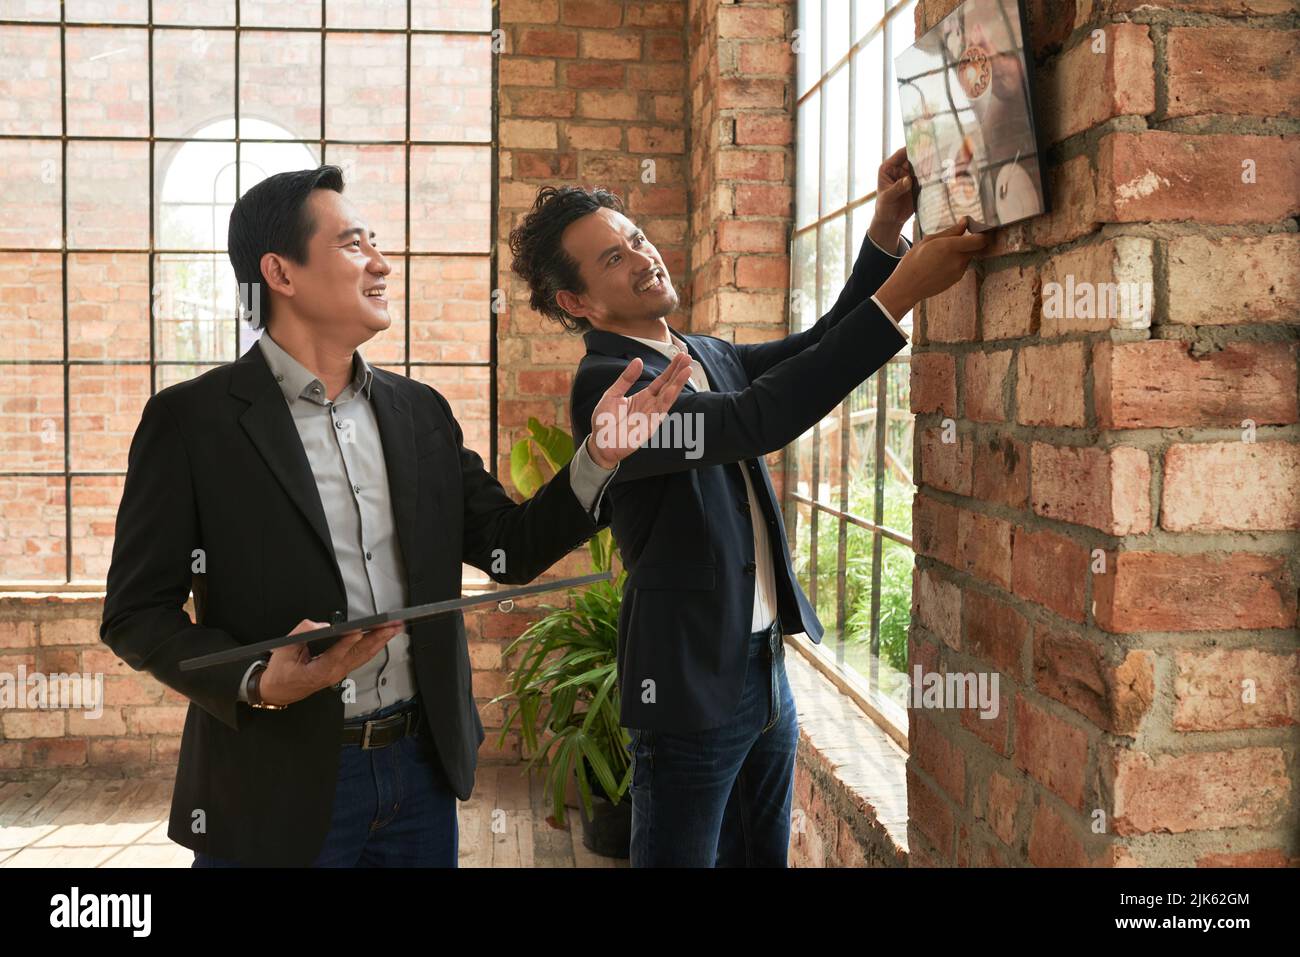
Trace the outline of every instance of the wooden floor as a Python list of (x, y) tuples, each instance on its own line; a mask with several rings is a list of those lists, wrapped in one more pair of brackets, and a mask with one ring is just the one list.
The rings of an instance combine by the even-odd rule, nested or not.
[[(190, 867), (194, 852), (171, 841), (165, 831), (173, 781), (153, 778), (101, 780), (50, 777), (39, 781), (0, 783), (0, 867)], [(526, 778), (516, 766), (480, 766), (473, 797), (459, 806), (460, 867), (627, 867), (627, 861), (594, 856), (582, 846), (579, 811), (568, 808), (569, 830), (554, 829), (545, 821), (550, 812), (539, 778)]]

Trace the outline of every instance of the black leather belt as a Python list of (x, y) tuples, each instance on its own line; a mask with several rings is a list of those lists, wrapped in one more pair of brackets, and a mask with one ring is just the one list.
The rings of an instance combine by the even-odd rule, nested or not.
[(387, 747), (406, 736), (418, 736), (420, 729), (421, 710), (417, 702), (408, 708), (380, 718), (370, 719), (358, 724), (344, 724), (342, 731), (342, 745), (358, 745), (363, 749), (371, 749)]

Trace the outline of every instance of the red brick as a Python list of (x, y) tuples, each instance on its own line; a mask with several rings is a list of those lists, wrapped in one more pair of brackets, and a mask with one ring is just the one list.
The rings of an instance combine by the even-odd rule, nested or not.
[(987, 808), (984, 816), (993, 832), (1004, 844), (1010, 845), (1014, 842), (1016, 827), (1016, 811), (1024, 790), (1024, 785), (1018, 781), (1014, 781), (995, 771), (990, 774), (988, 786)]
[(566, 85), (576, 89), (604, 88), (621, 89), (625, 82), (626, 67), (622, 64), (616, 63), (588, 62), (576, 62), (565, 65), (564, 78)]
[(1022, 337), (1035, 334), (1039, 326), (1039, 272), (1034, 266), (1014, 266), (984, 276), (979, 288), (980, 306), (982, 321), (981, 337), (984, 341)]
[(1006, 422), (1006, 407), (1005, 388), (1013, 350), (1005, 349), (986, 352), (973, 352), (963, 355), (963, 413), (965, 417), (974, 421), (993, 422)]
[(774, 181), (781, 181), (784, 177), (784, 153), (780, 151), (768, 151), (728, 149), (718, 155), (717, 176), (722, 179)]
[(1144, 450), (1127, 447), (1100, 448), (1095, 446), (1058, 447), (1036, 441), (1032, 446), (1033, 511), (1046, 517), (1096, 528), (1114, 535), (1143, 534), (1151, 529), (1150, 485), (1151, 475), (1149, 457)]
[(506, 56), (499, 59), (499, 84), (504, 87), (515, 86), (538, 87), (555, 85), (556, 65), (554, 60), (528, 60)]
[(917, 588), (912, 604), (915, 618), (934, 635), (954, 650), (961, 648), (962, 590), (929, 569), (916, 569), (914, 575)]
[(1300, 233), (1279, 233), (1265, 236), (1240, 236), (1221, 238), (1198, 236), (1179, 236), (1168, 241), (1166, 259), (1168, 272), (1169, 322), (1191, 325), (1224, 325), (1251, 322), (1290, 322), (1300, 309)]
[(1126, 428), (1200, 426), (1240, 427), (1247, 418), (1258, 425), (1289, 424), (1297, 421), (1297, 360), (1295, 344), (1283, 342), (1233, 342), (1201, 358), (1190, 353), (1187, 344), (1173, 339), (1128, 343), (1099, 342), (1093, 352), (1094, 392), (1098, 424), (1101, 428)]
[(1077, 810), (1083, 810), (1084, 789), (1088, 750), (1087, 735), (1081, 730), (1027, 700), (1022, 695), (1017, 698), (1014, 757), (1016, 767), (1026, 772)]
[(1148, 833), (1181, 833), (1239, 827), (1264, 828), (1280, 825), (1289, 806), (1292, 783), (1286, 769), (1286, 755), (1281, 748), (1245, 747), (1227, 751), (1197, 751), (1185, 754), (1153, 755), (1122, 749), (1113, 754), (1113, 816), (1110, 824), (1116, 833), (1124, 836)]
[(945, 430), (941, 428), (929, 428), (921, 432), (919, 444), (920, 458), (920, 480), (923, 484), (961, 495), (970, 496), (972, 479), (972, 441), (968, 435), (953, 435), (954, 441), (948, 444), (943, 441)]
[(1250, 530), (1288, 530), (1300, 528), (1300, 445), (1283, 442), (1234, 442), (1171, 445), (1166, 452), (1160, 526), (1171, 531)]
[(1070, 620), (1081, 622), (1085, 621), (1084, 606), (1085, 585), (1089, 564), (1089, 551), (1074, 540), (1050, 531), (1033, 532), (1027, 529), (1017, 529), (1014, 542), (1012, 590), (1018, 595), (1043, 606)]
[(1011, 525), (1006, 521), (978, 513), (961, 510), (959, 514), (957, 543), (959, 568), (1005, 589), (1011, 586), (1012, 558), (1012, 536)]
[(500, 0), (500, 18), (502, 23), (554, 23), (558, 17), (558, 0)]
[(959, 281), (938, 295), (924, 300), (924, 343), (973, 341), (976, 336), (978, 282), (974, 269), (968, 269)]
[(987, 714), (977, 708), (967, 708), (959, 711), (958, 715), (961, 725), (995, 752), (1004, 757), (1010, 754), (1008, 743), (1008, 731), (1010, 723), (1011, 701), (1007, 687), (999, 681), (997, 711), (995, 715)]
[(1295, 117), (1300, 99), (1300, 71), (1296, 68), (1300, 32), (1218, 24), (1205, 27), (1171, 27), (1165, 36), (1168, 85), (1166, 116), (1174, 117), (1201, 114), (1226, 114), (1271, 117)]
[(1135, 735), (1154, 698), (1154, 654), (1149, 651), (1128, 651), (1118, 665), (1112, 664), (1097, 645), (1083, 637), (1051, 624), (1041, 622), (1035, 627), (1033, 645), (1033, 685), (1039, 692), (1068, 706), (1110, 733), (1131, 736)]
[(94, 767), (132, 767), (137, 768), (149, 765), (151, 756), (151, 741), (147, 738), (138, 739), (124, 738), (107, 738), (89, 741), (87, 764)]
[(1154, 245), (1150, 239), (1121, 236), (1080, 246), (1056, 255), (1043, 266), (1041, 296), (1041, 335), (1046, 338), (1077, 332), (1092, 332), (1113, 329), (1149, 329), (1154, 301), (1153, 257)]
[(735, 214), (739, 216), (751, 216), (788, 217), (793, 212), (793, 188), (788, 186), (751, 184), (743, 183), (735, 187)]
[[(623, 128), (619, 126), (582, 126), (570, 123), (565, 130), (569, 148), (580, 150), (618, 150), (622, 148), (623, 140)], [(516, 161), (520, 154), (515, 152)]]
[(718, 109), (787, 109), (787, 90), (792, 86), (786, 79), (779, 79), (738, 77), (722, 78), (718, 88), (716, 103)]
[(559, 57), (576, 57), (578, 53), (578, 35), (574, 31), (537, 29), (524, 29), (520, 36), (517, 53), (524, 56)]
[(683, 61), (685, 50), (684, 38), (679, 35), (667, 34), (669, 35), (653, 35), (648, 38), (646, 54), (647, 58), (653, 61)]
[[(1098, 147), (1098, 205), (1107, 222), (1152, 222), (1193, 220), (1204, 223), (1271, 223), (1300, 214), (1300, 135), (1273, 136), (1216, 134), (1195, 135), (1163, 131), (1149, 131), (1141, 133), (1114, 133), (1103, 138)], [(1255, 162), (1257, 182), (1242, 182), (1244, 160)]]
[(741, 256), (735, 260), (735, 285), (742, 289), (789, 289), (790, 266), (788, 257), (766, 256)]
[(777, 253), (786, 251), (784, 224), (777, 222), (762, 222), (723, 220), (717, 224), (717, 248), (719, 252), (766, 252)]
[(740, 72), (746, 75), (776, 75), (788, 78), (793, 72), (794, 56), (791, 44), (783, 39), (778, 42), (755, 42), (740, 44), (739, 65)]
[(948, 416), (955, 416), (957, 411), (955, 357), (948, 353), (922, 352), (913, 354), (910, 361), (910, 410), (914, 413), (938, 412)]
[(641, 33), (623, 33), (582, 31), (579, 36), (582, 59), (626, 60), (639, 60), (641, 56)]
[[(1033, 246), (1048, 247), (1069, 242), (1094, 231), (1104, 215), (1099, 205), (1095, 175), (1087, 155), (1080, 155), (1051, 169), (1049, 175), (1050, 213), (1036, 217), (1023, 224), (1017, 224), (998, 232), (1008, 234), (1005, 238), (1009, 241), (1016, 235), (1023, 235)], [(993, 250), (986, 250), (985, 255), (991, 255)]]
[(918, 776), (909, 760), (906, 773), (907, 784), (909, 820), (933, 844), (945, 862), (952, 857), (954, 843), (954, 820), (952, 811), (947, 802)]
[(584, 117), (594, 119), (610, 119), (633, 120), (640, 118), (641, 114), (637, 93), (628, 92), (606, 92), (586, 91), (579, 93), (579, 114)]
[(1013, 508), (1024, 508), (1028, 499), (1029, 477), (1029, 457), (1026, 445), (1008, 436), (989, 435), (975, 440), (975, 452), (973, 472), (972, 496), (980, 501), (998, 503)]
[(167, 706), (149, 707), (127, 708), (128, 727), (132, 736), (161, 733), (168, 734), (178, 734), (183, 731), (186, 719), (187, 708), (178, 706)]
[(0, 621), (0, 648), (35, 648), (38, 642), (35, 622), (15, 620)]
[(751, 145), (787, 145), (793, 141), (794, 125), (790, 116), (785, 114), (741, 114), (735, 117), (735, 144), (740, 146)]
[(503, 115), (535, 117), (569, 117), (573, 115), (576, 102), (576, 95), (573, 91), (561, 90), (530, 89), (503, 94)]
[(584, 27), (619, 27), (623, 17), (623, 4), (614, 0), (564, 0), (562, 22), (568, 25)]
[(1000, 674), (1020, 680), (1022, 675), (1021, 657), (1029, 636), (1028, 622), (1021, 614), (1006, 604), (969, 587), (964, 590), (962, 609), (964, 628), (963, 650), (992, 665)]
[(952, 567), (957, 567), (958, 513), (957, 508), (918, 491), (914, 498), (913, 515), (913, 535), (915, 549), (919, 554), (934, 558)]
[(63, 767), (80, 767), (86, 765), (87, 751), (87, 741), (83, 738), (48, 738), (23, 741), (23, 750), (22, 763), (24, 768), (34, 768), (47, 769)]
[(1285, 851), (1275, 848), (1251, 851), (1218, 853), (1208, 853), (1196, 858), (1196, 866), (1208, 868), (1237, 867), (1300, 867), (1300, 858), (1288, 857)]
[(1257, 649), (1217, 649), (1175, 652), (1174, 708), (1173, 727), (1179, 731), (1212, 731), (1293, 726), (1300, 722), (1300, 653), (1275, 654)]
[(1107, 573), (1092, 576), (1096, 624), (1113, 634), (1146, 631), (1203, 631), (1264, 628), (1294, 628), (1296, 617), (1296, 590), (1283, 558), (1264, 554), (1219, 552), (1186, 555), (1127, 551), (1108, 555)]
[(965, 803), (965, 764), (961, 751), (935, 723), (927, 713), (914, 709), (909, 725), (909, 763), (913, 762), (937, 782), (959, 806)]
[(1047, 72), (1043, 83), (1045, 104), (1042, 112), (1046, 142), (1053, 143), (1093, 127), (1114, 117), (1129, 115), (1145, 116), (1155, 111), (1154, 51), (1147, 26), (1133, 23), (1118, 23), (1103, 26), (1105, 53), (1094, 52), (1094, 45), (1100, 38), (1087, 35), (1059, 57)]
[(1078, 832), (1079, 825), (1063, 817), (1046, 801), (1040, 801), (1033, 818), (1028, 845), (1029, 862), (1035, 867), (1085, 867), (1089, 865), (1088, 857)]
[(753, 39), (784, 38), (786, 33), (785, 12), (781, 7), (751, 8), (723, 5), (717, 9), (717, 21), (718, 37), (724, 39)]
[(1068, 342), (1057, 345), (1028, 346), (1020, 350), (1017, 357), (1016, 408), (1018, 422), (1029, 425), (1070, 426), (1078, 427), (1085, 425), (1085, 416), (1083, 382), (1085, 361), (1084, 344), (1080, 342)]
[(678, 27), (685, 21), (686, 5), (677, 0), (671, 2), (640, 2), (627, 5), (625, 12), (625, 27)]

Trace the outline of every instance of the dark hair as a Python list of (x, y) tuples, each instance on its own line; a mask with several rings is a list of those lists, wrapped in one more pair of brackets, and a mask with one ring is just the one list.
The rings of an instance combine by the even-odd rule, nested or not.
[[(236, 275), (243, 314), (255, 328), (264, 328), (270, 317), (271, 300), (269, 288), (263, 279), (260, 268), (261, 259), (269, 251), (303, 265), (307, 261), (308, 243), (317, 226), (305, 207), (313, 189), (323, 188), (342, 193), (344, 188), (343, 172), (337, 165), (323, 165), (315, 169), (286, 172), (273, 175), (253, 186), (236, 202), (231, 212), (228, 231), (228, 254)], [(256, 305), (252, 301), (253, 290), (261, 290)]]
[(509, 235), (509, 244), (513, 254), (512, 270), (527, 282), (531, 291), (530, 304), (534, 310), (574, 332), (589, 330), (592, 325), (584, 318), (572, 316), (557, 303), (556, 294), (563, 289), (581, 294), (586, 288), (579, 275), (579, 264), (562, 248), (561, 235), (571, 223), (604, 207), (623, 213), (623, 203), (617, 195), (602, 188), (562, 187), (545, 186), (540, 189), (531, 209)]

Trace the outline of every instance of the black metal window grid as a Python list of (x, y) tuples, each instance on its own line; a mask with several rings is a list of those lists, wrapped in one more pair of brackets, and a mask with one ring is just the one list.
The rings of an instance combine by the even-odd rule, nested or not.
[[(63, 580), (0, 577), (0, 590), (102, 587), (102, 580), (74, 576), (74, 479), (125, 476), (125, 469), (73, 469), (72, 464), (72, 370), (77, 366), (148, 367), (150, 396), (159, 391), (159, 372), (194, 370), (193, 374), (225, 363), (216, 358), (176, 359), (159, 356), (158, 267), (170, 257), (197, 256), (222, 260), (233, 290), (233, 274), (225, 255), (224, 231), (216, 248), (189, 249), (159, 244), (159, 153), (188, 144), (233, 145), (234, 197), (240, 197), (245, 143), (316, 149), (315, 162), (329, 163), (331, 147), (402, 147), (405, 158), (403, 190), (405, 234), (401, 250), (385, 250), (385, 257), (402, 265), (404, 339), (399, 367), (409, 377), (415, 367), (476, 367), (488, 370), (488, 469), (497, 472), (497, 320), (493, 293), (497, 272), (498, 125), (497, 90), (498, 58), (491, 49), (484, 127), (490, 131), (486, 139), (412, 139), (412, 42), (417, 36), (479, 38), (491, 44), (499, 35), (497, 0), (481, 0), (476, 9), (455, 5), (473, 27), (415, 27), (412, 8), (428, 11), (433, 0), (405, 0), (405, 27), (331, 25), (331, 5), (346, 6), (344, 0), (318, 0), (294, 5), (293, 16), (319, 11), (318, 22), (297, 26), (242, 22), (242, 14), (252, 0), (226, 0), (234, 22), (215, 23), (194, 5), (170, 4), (186, 13), (170, 15), (180, 22), (155, 22), (155, 11), (162, 0), (142, 0), (147, 19), (70, 20), (64, 2), (28, 0), (26, 11), (7, 2), (0, 11), (0, 28), (58, 28), (59, 133), (0, 133), (0, 141), (58, 143), (61, 233), (59, 246), (0, 245), (0, 255), (37, 254), (59, 258), (62, 288), (62, 358), (19, 357), (7, 347), (0, 318), (0, 377), (20, 367), (58, 366), (62, 371), (62, 469), (13, 470), (0, 460), (0, 478), (42, 478), (63, 480)], [(68, 30), (146, 32), (148, 62), (148, 136), (68, 134)], [(68, 145), (94, 142), (148, 144), (149, 212), (148, 246), (69, 245)], [(72, 355), (69, 328), (69, 257), (111, 254), (148, 257), (148, 359), (78, 358)], [(404, 137), (393, 139), (348, 139), (327, 136), (327, 40), (337, 35), (402, 37), (405, 49)], [(248, 35), (319, 36), (319, 136), (309, 138), (242, 136), (240, 109), (244, 99), (240, 52)], [(155, 39), (160, 35), (198, 31), (232, 36), (234, 83), (230, 110), (205, 121), (195, 132), (229, 120), (234, 134), (226, 137), (156, 135)], [(490, 195), (487, 207), (487, 238), (484, 248), (446, 250), (411, 249), (412, 149), (446, 147), (485, 154)], [(486, 277), (482, 292), (483, 319), (487, 327), (487, 360), (411, 359), (413, 315), (411, 292), (412, 260), (429, 257), (485, 261)], [(251, 340), (233, 293), (228, 305), (234, 357), (241, 355)], [(400, 2), (387, 4), (390, 13), (399, 12)], [(230, 206), (213, 197), (213, 209)], [(437, 97), (436, 89), (415, 92)]]
[[(881, 573), (890, 558), (899, 563), (899, 553), (886, 554), (887, 541), (905, 549), (906, 599), (910, 603), (911, 534), (886, 522), (887, 504), (900, 508), (897, 499), (887, 503), (888, 472), (910, 487), (913, 420), (908, 399), (910, 349), (904, 350), (851, 394), (834, 412), (784, 451), (784, 509), (800, 576), (826, 630), (820, 660), (846, 678), (861, 703), (898, 738), (906, 739), (904, 671), (881, 663), (882, 616), (887, 598), (896, 606), (903, 597), (895, 579), (891, 592)], [(913, 42), (913, 0), (799, 0), (800, 49), (796, 101), (796, 220), (791, 242), (791, 333), (806, 328), (831, 307), (850, 271), (869, 224), (876, 197), (876, 169), (903, 141), (895, 110), (893, 55)], [(869, 448), (866, 475), (856, 473), (852, 464), (854, 444)], [(897, 318), (907, 329), (910, 316)]]

